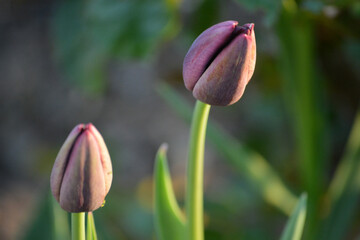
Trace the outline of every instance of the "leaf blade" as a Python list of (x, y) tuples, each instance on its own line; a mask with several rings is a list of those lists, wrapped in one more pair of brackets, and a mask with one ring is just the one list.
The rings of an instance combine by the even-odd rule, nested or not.
[(300, 240), (303, 232), (306, 217), (307, 197), (307, 196), (304, 192), (300, 197), (297, 205), (293, 212), (293, 213), (287, 223), (282, 235), (281, 240)]
[(333, 179), (330, 185), (328, 194), (330, 202), (331, 208), (330, 214), (325, 223), (323, 231), (324, 239), (335, 240), (344, 239), (346, 231), (351, 225), (351, 221), (356, 211), (358, 201), (360, 197), (360, 176), (359, 178), (360, 165), (360, 109), (359, 109), (356, 116), (344, 154), (336, 171)]
[(166, 153), (167, 149), (167, 145), (163, 143), (160, 147), (156, 156), (154, 176), (155, 176), (154, 192), (155, 202), (155, 210), (154, 219), (156, 232), (159, 240), (165, 240), (169, 239), (178, 240), (183, 240), (185, 236), (185, 220), (177, 203), (171, 183), (171, 179), (167, 163)]

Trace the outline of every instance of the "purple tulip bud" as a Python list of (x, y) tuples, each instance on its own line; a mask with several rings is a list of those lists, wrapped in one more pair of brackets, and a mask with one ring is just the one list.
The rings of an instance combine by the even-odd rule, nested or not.
[(71, 132), (59, 152), (55, 161), (52, 171), (50, 181), (52, 193), (63, 209), (69, 212), (85, 212), (94, 211), (102, 205), (111, 185), (112, 179), (112, 166), (109, 154), (103, 138), (95, 127), (90, 123), (86, 125), (82, 124), (77, 125)]
[(225, 106), (230, 105), (236, 102), (241, 98), (246, 86), (253, 74), (255, 66), (256, 56), (256, 46), (254, 28), (254, 24), (246, 24), (242, 26), (238, 26), (238, 22), (234, 21), (227, 21), (215, 25), (204, 31), (193, 43), (184, 59), (183, 68), (183, 76), (186, 88), (191, 91), (196, 99), (211, 105), (220, 105)]

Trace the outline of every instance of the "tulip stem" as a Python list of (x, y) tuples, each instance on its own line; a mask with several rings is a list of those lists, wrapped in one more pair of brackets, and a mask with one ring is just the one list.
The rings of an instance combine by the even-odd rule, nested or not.
[(85, 212), (82, 212), (78, 213), (71, 213), (71, 224), (72, 240), (85, 240)]
[(210, 110), (210, 105), (197, 100), (193, 115), (190, 134), (189, 151), (187, 173), (186, 206), (187, 226), (186, 224), (187, 234), (187, 240), (204, 240), (203, 210), (203, 185), (204, 163), (204, 150), (206, 130), (209, 112)]

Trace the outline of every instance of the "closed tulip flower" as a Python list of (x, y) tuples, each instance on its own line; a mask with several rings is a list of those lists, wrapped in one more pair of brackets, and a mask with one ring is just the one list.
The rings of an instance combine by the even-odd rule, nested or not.
[(256, 46), (254, 28), (254, 24), (246, 24), (240, 27), (236, 21), (227, 21), (215, 25), (204, 31), (194, 42), (190, 48), (184, 60), (183, 67), (183, 77), (186, 88), (192, 92), (195, 98), (205, 103), (212, 105), (219, 105), (223, 106), (230, 105), (238, 101), (242, 96), (246, 86), (253, 74), (255, 66), (256, 56)]
[(103, 204), (105, 197), (109, 191), (112, 180), (112, 166), (109, 154), (106, 146), (102, 137), (96, 128), (90, 123), (88, 124), (79, 124), (72, 130), (59, 152), (55, 161), (52, 171), (50, 180), (52, 193), (63, 209), (67, 211), (76, 213), (93, 211), (97, 209)]

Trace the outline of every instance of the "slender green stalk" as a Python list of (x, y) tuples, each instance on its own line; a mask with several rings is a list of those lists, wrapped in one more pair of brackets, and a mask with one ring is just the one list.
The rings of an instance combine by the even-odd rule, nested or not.
[(87, 217), (87, 222), (86, 235), (86, 239), (89, 240), (97, 240), (97, 236), (95, 224), (94, 217), (92, 212), (88, 212)]
[(71, 216), (71, 222), (72, 240), (85, 240), (85, 213), (83, 212), (79, 212), (81, 213), (72, 213)]
[(210, 105), (197, 101), (194, 111), (193, 116), (190, 135), (188, 167), (187, 173), (186, 206), (187, 226), (186, 224), (187, 232), (187, 240), (204, 240), (203, 211), (203, 183), (204, 161), (204, 150), (206, 130), (209, 112), (210, 110)]
[(89, 213), (90, 213), (90, 211), (87, 215), (86, 230), (86, 239), (88, 240), (92, 239), (92, 228), (91, 217)]

